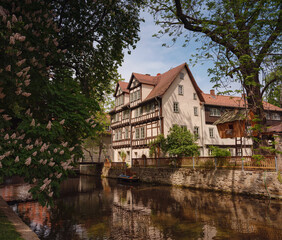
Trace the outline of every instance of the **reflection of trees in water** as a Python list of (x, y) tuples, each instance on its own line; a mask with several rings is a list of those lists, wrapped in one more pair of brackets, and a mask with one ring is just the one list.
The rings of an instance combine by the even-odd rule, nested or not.
[[(59, 239), (63, 240), (80, 239), (186, 239), (278, 239), (282, 233), (281, 229), (282, 221), (282, 205), (278, 202), (269, 202), (250, 198), (193, 190), (163, 186), (142, 185), (136, 186), (121, 185), (114, 181), (104, 179), (97, 182), (92, 178), (80, 178), (69, 181), (73, 186), (65, 186), (61, 198), (56, 200), (56, 206), (50, 212), (49, 220), (45, 219), (44, 223), (35, 225), (40, 238), (48, 240)], [(31, 210), (26, 207), (23, 216), (30, 225), (35, 224), (30, 219), (32, 215)], [(79, 186), (83, 182), (83, 187)]]

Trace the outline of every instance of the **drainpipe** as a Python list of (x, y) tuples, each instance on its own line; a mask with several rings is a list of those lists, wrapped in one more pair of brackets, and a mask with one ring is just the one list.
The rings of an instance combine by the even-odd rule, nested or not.
[(204, 108), (204, 104), (200, 102), (201, 108), (201, 115), (200, 113), (201, 119), (201, 133), (202, 131), (201, 135), (201, 139), (203, 152), (203, 155), (205, 155), (204, 152), (204, 125), (206, 124), (203, 124), (203, 119), (202, 115), (204, 111), (205, 112)]
[(162, 127), (161, 114), (161, 110), (160, 101), (158, 101), (158, 97), (155, 97), (155, 99), (158, 103), (159, 110), (159, 114), (160, 126), (160, 131), (162, 134)]

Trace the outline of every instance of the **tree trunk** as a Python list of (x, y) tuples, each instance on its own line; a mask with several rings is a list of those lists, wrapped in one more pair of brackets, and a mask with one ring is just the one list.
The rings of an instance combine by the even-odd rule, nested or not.
[[(253, 84), (245, 85), (245, 87), (247, 95), (248, 109), (251, 110), (254, 115), (254, 120), (253, 118), (254, 125), (254, 129), (252, 137), (253, 143), (253, 154), (265, 154), (269, 153), (262, 147), (268, 147), (268, 143), (266, 139), (265, 140), (262, 133), (265, 132), (266, 128), (266, 117), (264, 111), (262, 98), (260, 90), (259, 79), (258, 73), (257, 72), (254, 76), (254, 81), (251, 83)], [(246, 80), (246, 77), (244, 83), (251, 80)], [(249, 73), (248, 76), (251, 76), (252, 73)]]
[(98, 159), (98, 163), (102, 162), (101, 161), (101, 156), (103, 148), (103, 144), (100, 144), (99, 147)]

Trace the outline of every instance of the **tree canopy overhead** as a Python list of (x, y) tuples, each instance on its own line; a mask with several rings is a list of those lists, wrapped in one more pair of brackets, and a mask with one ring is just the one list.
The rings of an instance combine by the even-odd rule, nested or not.
[[(253, 1), (245, 0), (217, 0), (166, 0), (164, 1), (150, 0), (149, 5), (155, 17), (156, 21), (164, 29), (158, 34), (169, 34), (174, 42), (182, 33), (189, 42), (191, 34), (203, 43), (199, 57), (213, 58), (215, 67), (209, 71), (216, 76), (211, 79), (217, 84), (226, 85), (231, 81), (236, 81), (242, 83), (243, 91), (247, 96), (248, 107), (252, 110), (259, 120), (256, 125), (257, 129), (265, 124), (265, 116), (262, 103), (262, 95), (268, 85), (263, 85), (259, 78), (259, 74), (261, 70), (267, 71), (267, 68), (281, 60), (281, 36), (282, 6), (281, 1), (275, 0), (257, 0)], [(257, 148), (261, 145), (261, 134), (254, 141), (254, 147)]]
[(55, 21), (60, 29), (58, 41), (63, 49), (69, 49), (65, 56), (65, 60), (64, 64), (74, 70), (77, 79), (80, 83), (83, 93), (89, 96), (94, 96), (103, 99), (103, 93), (111, 91), (110, 84), (113, 79), (118, 79), (117, 68), (122, 64), (125, 49), (130, 53), (130, 47), (134, 48), (139, 38), (138, 34), (140, 21), (139, 12), (142, 1), (132, 0), (101, 0), (97, 1), (87, 0), (48, 0), (55, 15)]
[[(74, 165), (74, 161), (82, 157), (82, 151), (81, 147), (83, 140), (99, 131), (97, 125), (101, 102), (104, 103), (103, 94), (109, 92), (113, 79), (117, 77), (117, 67), (122, 62), (124, 49), (134, 45), (138, 39), (139, 20), (138, 15), (139, 6), (132, 1), (113, 1), (111, 5), (104, 1), (77, 1), (5, 0), (0, 2), (0, 150), (0, 178), (7, 176), (19, 175), (24, 177), (26, 182), (34, 184), (31, 190), (34, 199), (38, 199), (42, 204), (52, 200), (58, 193), (59, 184), (69, 175), (69, 171)], [(92, 19), (96, 19), (98, 26), (95, 33), (92, 28), (95, 24)], [(69, 7), (59, 9), (59, 4)], [(86, 81), (87, 88), (83, 87)]]

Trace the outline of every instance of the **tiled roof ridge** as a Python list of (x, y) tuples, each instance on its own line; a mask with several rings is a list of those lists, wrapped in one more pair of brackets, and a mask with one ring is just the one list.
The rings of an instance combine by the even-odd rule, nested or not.
[[(243, 97), (238, 96), (218, 95), (213, 96), (212, 94), (204, 93), (202, 93), (202, 94), (204, 98), (204, 103), (207, 105), (225, 106), (228, 107), (235, 107), (244, 108), (245, 106), (245, 101)], [(280, 111), (282, 111), (282, 108), (276, 106), (265, 101), (263, 101), (264, 108), (267, 110)], [(246, 102), (248, 105), (247, 101)]]

